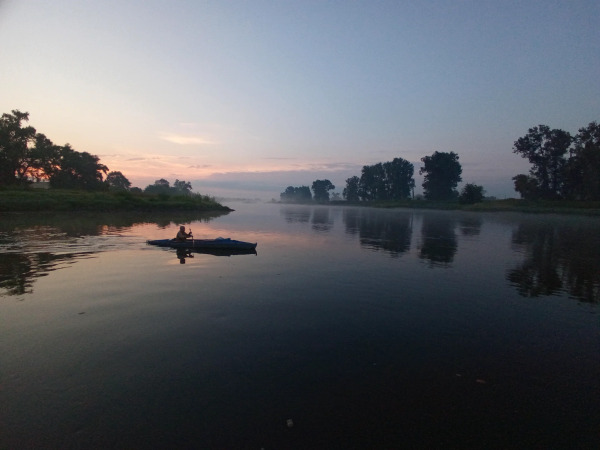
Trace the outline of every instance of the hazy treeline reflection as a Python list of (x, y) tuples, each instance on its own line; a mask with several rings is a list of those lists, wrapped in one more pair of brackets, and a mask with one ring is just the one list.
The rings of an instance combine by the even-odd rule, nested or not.
[(519, 224), (512, 237), (512, 243), (515, 247), (524, 251), (525, 257), (522, 263), (507, 272), (507, 280), (516, 287), (520, 294), (527, 297), (535, 297), (556, 294), (563, 291), (568, 292), (572, 297), (587, 302), (600, 303), (600, 233), (597, 228), (570, 223), (562, 224), (550, 224), (534, 222), (524, 222)]
[(163, 229), (173, 223), (182, 224), (198, 221), (207, 222), (228, 212), (221, 212), (152, 214), (128, 213), (35, 214), (24, 213), (5, 214), (0, 221), (0, 294), (11, 295), (21, 295), (32, 291), (35, 278), (47, 275), (51, 271), (64, 267), (84, 257), (91, 257), (95, 253), (111, 248), (106, 242), (88, 239), (118, 233), (131, 228), (136, 225), (152, 223)]
[[(517, 224), (511, 242), (506, 243), (524, 255), (524, 261), (518, 266), (508, 271), (506, 278), (509, 283), (515, 286), (520, 294), (527, 297), (550, 295), (565, 292), (574, 298), (588, 302), (600, 303), (600, 234), (591, 222), (584, 220), (579, 223), (573, 217), (563, 222), (555, 219), (546, 222), (538, 217), (534, 220), (525, 219)], [(418, 223), (414, 211), (389, 211), (366, 208), (344, 208), (341, 215), (345, 233), (357, 236), (361, 246), (372, 250), (383, 251), (395, 258), (410, 251), (413, 240), (414, 223)], [(468, 238), (478, 237), (481, 233), (483, 221), (480, 214), (420, 213), (420, 239), (416, 240), (417, 255), (431, 267), (451, 267), (459, 248), (458, 235)], [(282, 207), (282, 214), (287, 222), (311, 224), (314, 231), (329, 231), (333, 229), (335, 215), (327, 208), (304, 206)]]
[(343, 211), (343, 219), (346, 233), (354, 235), (358, 235), (360, 244), (368, 248), (386, 251), (391, 255), (396, 257), (410, 250), (412, 234), (412, 223), (413, 217), (410, 212), (403, 212), (395, 214), (383, 214), (380, 212), (369, 209), (351, 208)]
[(33, 284), (35, 278), (47, 275), (51, 271), (64, 266), (66, 264), (74, 263), (76, 259), (84, 257), (89, 257), (91, 253), (60, 254), (56, 254), (45, 252), (31, 254), (15, 253), (0, 253), (0, 293), (11, 295), (20, 295), (32, 292)]

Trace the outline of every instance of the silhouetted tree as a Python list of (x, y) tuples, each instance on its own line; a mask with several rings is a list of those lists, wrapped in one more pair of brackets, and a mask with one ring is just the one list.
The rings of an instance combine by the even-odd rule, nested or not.
[(483, 200), (485, 191), (483, 187), (475, 184), (467, 183), (463, 188), (459, 196), (459, 202), (463, 204), (472, 204), (484, 201)]
[(86, 152), (77, 152), (68, 144), (58, 150), (58, 161), (53, 171), (50, 175), (49, 179), (51, 187), (57, 188), (97, 190), (105, 189), (106, 185), (103, 182), (103, 174), (108, 173), (108, 168), (99, 162), (99, 158)]
[(514, 187), (515, 191), (519, 193), (522, 198), (528, 200), (533, 200), (538, 198), (538, 183), (534, 177), (523, 174), (520, 174), (512, 178), (514, 182)]
[(9, 185), (24, 184), (28, 182), (27, 177), (27, 172), (31, 165), (31, 157), (29, 145), (33, 142), (36, 132), (34, 128), (30, 126), (23, 126), (23, 122), (29, 121), (29, 115), (27, 112), (23, 113), (18, 110), (12, 110), (11, 114), (3, 114), (0, 118), (0, 185)]
[(359, 184), (360, 180), (358, 176), (354, 176), (346, 179), (346, 186), (343, 190), (342, 196), (348, 201), (353, 202), (357, 202), (359, 199)]
[(130, 181), (119, 171), (113, 171), (108, 173), (105, 181), (108, 185), (110, 190), (115, 190), (128, 191), (131, 185)]
[(415, 186), (415, 182), (413, 177), (414, 173), (414, 165), (408, 161), (401, 158), (394, 158), (391, 162), (387, 162), (383, 164), (385, 174), (387, 183), (387, 197), (392, 200), (399, 200), (409, 198)]
[(33, 178), (38, 180), (48, 178), (54, 173), (60, 170), (60, 155), (61, 147), (55, 144), (43, 134), (37, 133), (34, 140), (34, 146), (30, 149), (31, 161), (31, 165), (28, 171), (28, 175)]
[[(409, 162), (401, 158), (394, 158), (391, 162), (379, 163), (368, 166), (363, 166), (358, 184), (358, 195), (360, 199), (368, 201), (379, 200), (400, 200), (410, 197), (411, 192), (415, 185), (413, 177), (414, 171), (414, 166)], [(353, 179), (348, 179), (347, 184), (349, 180), (354, 181)]]
[(329, 202), (329, 191), (335, 189), (335, 187), (330, 180), (326, 179), (324, 180), (315, 180), (312, 184), (312, 189), (315, 201), (320, 202)]
[(579, 200), (600, 200), (600, 125), (596, 122), (592, 122), (586, 127), (580, 128), (578, 133), (574, 139), (574, 146), (567, 164), (565, 179), (565, 196)]
[(177, 194), (188, 195), (191, 193), (192, 189), (191, 182), (181, 181), (177, 179), (176, 179), (174, 183), (173, 189)]
[(170, 182), (162, 178), (158, 180), (155, 180), (154, 184), (148, 186), (144, 189), (144, 193), (152, 195), (170, 195)]
[(527, 158), (532, 165), (530, 175), (535, 178), (538, 187), (537, 191), (540, 198), (547, 199), (553, 199), (562, 198), (565, 178), (565, 169), (567, 162), (565, 155), (568, 151), (572, 141), (572, 137), (569, 133), (559, 129), (551, 129), (545, 125), (540, 125), (529, 129), (527, 134), (514, 142), (513, 152)]
[(359, 195), (361, 199), (369, 201), (376, 200), (386, 200), (385, 172), (382, 163), (378, 163), (370, 166), (363, 166), (359, 184)]
[(435, 151), (432, 156), (425, 156), (420, 160), (425, 164), (420, 169), (420, 174), (425, 174), (423, 184), (425, 198), (429, 200), (435, 200), (448, 201), (456, 198), (458, 194), (456, 187), (461, 180), (462, 167), (459, 162), (459, 156), (453, 152), (439, 152)]
[(288, 186), (284, 192), (280, 194), (281, 201), (286, 202), (308, 202), (312, 200), (312, 195), (310, 190), (308, 186), (304, 186), (298, 187)]

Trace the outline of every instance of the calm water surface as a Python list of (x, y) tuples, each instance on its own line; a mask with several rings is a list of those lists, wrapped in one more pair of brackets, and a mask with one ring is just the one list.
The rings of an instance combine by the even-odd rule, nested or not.
[[(600, 219), (574, 216), (495, 214), (256, 204), (232, 204), (236, 211), (226, 215), (137, 216), (133, 215), (0, 216), (0, 448), (276, 448), (600, 448)], [(241, 255), (184, 254), (145, 245), (147, 239), (173, 237), (180, 223), (192, 228), (195, 237), (228, 237), (258, 243), (257, 254)]]

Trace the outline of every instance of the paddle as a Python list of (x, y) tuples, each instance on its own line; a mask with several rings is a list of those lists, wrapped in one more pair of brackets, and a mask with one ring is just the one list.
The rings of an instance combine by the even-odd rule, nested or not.
[(192, 237), (192, 247), (194, 247), (194, 239), (193, 234), (191, 229), (190, 227), (190, 232), (189, 232)]

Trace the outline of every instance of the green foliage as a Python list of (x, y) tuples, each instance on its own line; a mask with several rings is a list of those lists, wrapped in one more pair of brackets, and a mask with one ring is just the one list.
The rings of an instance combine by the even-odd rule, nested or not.
[(459, 196), (459, 202), (462, 204), (473, 204), (478, 203), (483, 201), (485, 192), (483, 187), (475, 184), (467, 183), (463, 188)]
[(230, 210), (209, 197), (200, 195), (178, 196), (167, 196), (161, 200), (160, 196), (141, 194), (135, 194), (125, 191), (95, 191), (54, 189), (50, 190), (34, 189), (5, 189), (0, 197), (0, 212), (17, 211), (77, 211), (81, 210), (96, 211), (130, 210), (149, 211), (167, 210), (171, 211), (184, 210), (195, 211)]
[(323, 180), (315, 180), (312, 184), (312, 189), (314, 196), (314, 200), (321, 203), (329, 201), (329, 191), (335, 189), (335, 187), (330, 180), (327, 179)]
[(310, 202), (312, 199), (312, 195), (310, 190), (308, 186), (304, 186), (298, 187), (288, 186), (284, 192), (280, 194), (280, 198), (282, 202), (301, 203), (306, 202)]
[(459, 195), (455, 188), (461, 180), (462, 168), (459, 162), (459, 156), (453, 152), (439, 152), (435, 151), (433, 155), (424, 157), (420, 160), (425, 164), (420, 169), (420, 174), (425, 174), (423, 183), (422, 183), (425, 199), (439, 201), (449, 201), (454, 199)]

